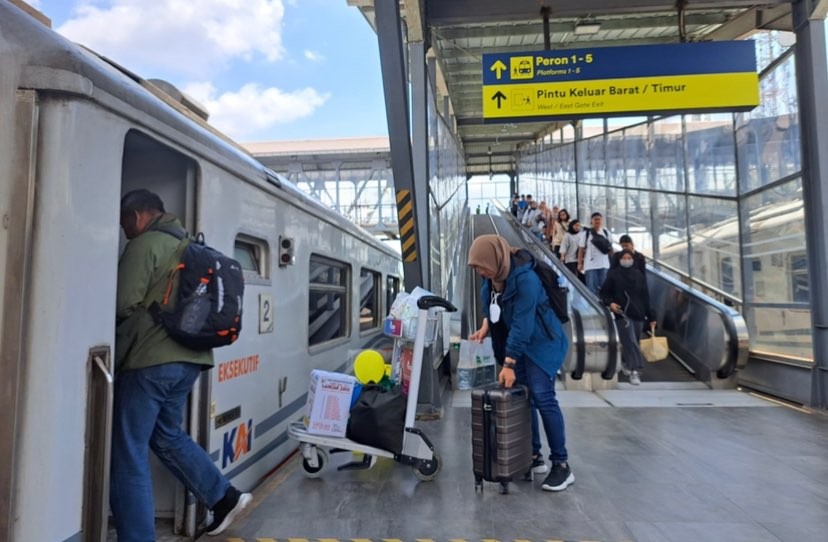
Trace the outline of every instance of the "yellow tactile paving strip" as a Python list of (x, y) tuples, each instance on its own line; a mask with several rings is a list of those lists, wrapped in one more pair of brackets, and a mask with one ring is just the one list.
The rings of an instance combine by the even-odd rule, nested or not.
[[(262, 537), (258, 537), (249, 539), (234, 537), (224, 539), (228, 542), (407, 542), (401, 539), (385, 538), (379, 539), (357, 538), (347, 539), (325, 538), (314, 539), (300, 538), (285, 538), (281, 539)], [(582, 540), (578, 541), (558, 539), (546, 539), (535, 541), (524, 539), (505, 540), (495, 539), (485, 539), (477, 540), (454, 538), (456, 539), (449, 539), (445, 542), (601, 542), (594, 540)], [(410, 542), (441, 542), (434, 539), (415, 539)]]

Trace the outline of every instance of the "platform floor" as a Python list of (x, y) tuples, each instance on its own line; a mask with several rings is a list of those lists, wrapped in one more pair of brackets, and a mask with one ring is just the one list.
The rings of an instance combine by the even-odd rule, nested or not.
[(743, 392), (690, 389), (656, 389), (644, 385), (632, 390), (621, 384), (620, 389), (602, 393), (562, 392), (570, 460), (577, 482), (559, 494), (541, 491), (542, 475), (533, 482), (513, 482), (510, 495), (500, 495), (496, 484), (488, 484), (482, 494), (475, 493), (471, 466), (469, 392), (454, 392), (448, 399), (443, 419), (419, 424), (434, 442), (444, 466), (434, 482), (419, 482), (408, 468), (383, 459), (371, 470), (352, 472), (329, 470), (319, 479), (306, 479), (296, 457), (255, 491), (254, 503), (223, 536), (198, 539), (246, 542), (298, 539), (437, 541), (467, 540), (693, 542), (825, 542), (828, 529), (828, 417), (821, 413), (810, 414), (779, 406)]

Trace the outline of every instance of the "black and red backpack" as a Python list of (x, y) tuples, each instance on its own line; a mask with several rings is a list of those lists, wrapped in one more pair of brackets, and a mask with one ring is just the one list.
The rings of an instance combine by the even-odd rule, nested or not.
[[(154, 303), (150, 308), (151, 313), (173, 339), (183, 345), (194, 350), (207, 350), (231, 344), (236, 341), (241, 330), (244, 281), (241, 265), (237, 261), (206, 245), (201, 232), (192, 240), (184, 230), (157, 229), (180, 240), (178, 251), (181, 255), (180, 261), (170, 272), (165, 296), (161, 303)], [(175, 280), (179, 283), (177, 302), (173, 310), (168, 309)]]

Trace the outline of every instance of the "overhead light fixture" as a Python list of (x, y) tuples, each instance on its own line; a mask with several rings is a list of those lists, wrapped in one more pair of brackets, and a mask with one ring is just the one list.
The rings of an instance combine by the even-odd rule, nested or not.
[(601, 27), (601, 22), (594, 20), (584, 20), (576, 22), (574, 29), (574, 34), (579, 35), (592, 35), (596, 34), (600, 31)]

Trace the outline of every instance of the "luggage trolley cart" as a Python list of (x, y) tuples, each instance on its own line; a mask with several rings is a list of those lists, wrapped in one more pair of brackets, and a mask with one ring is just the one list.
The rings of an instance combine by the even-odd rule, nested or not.
[[(309, 434), (302, 421), (290, 423), (288, 435), (299, 442), (303, 460), (302, 466), (305, 476), (312, 478), (319, 477), (329, 464), (329, 448), (331, 453), (350, 451), (364, 453), (362, 462), (341, 465), (338, 470), (371, 468), (375, 463), (377, 457), (391, 458), (398, 462), (411, 466), (415, 475), (420, 479), (426, 481), (434, 479), (441, 467), (440, 459), (431, 442), (422, 431), (414, 426), (418, 399), (418, 395), (425, 347), (433, 342), (434, 336), (426, 337), (430, 319), (436, 326), (436, 310), (451, 312), (458, 310), (449, 301), (438, 296), (428, 295), (417, 299), (418, 311), (412, 356), (411, 371), (406, 407), (402, 452), (398, 454), (382, 449), (358, 443), (345, 437), (334, 437)], [(396, 341), (410, 342), (405, 336)]]

